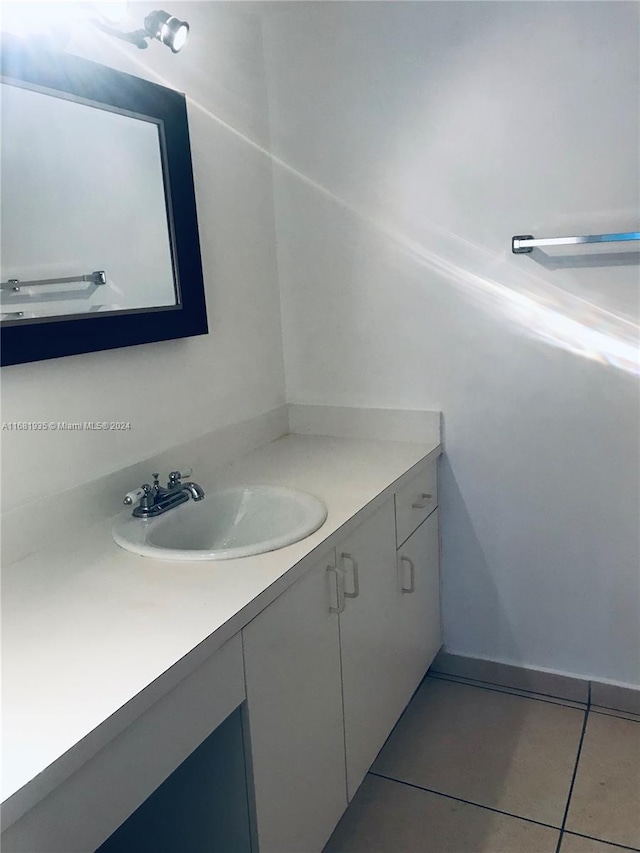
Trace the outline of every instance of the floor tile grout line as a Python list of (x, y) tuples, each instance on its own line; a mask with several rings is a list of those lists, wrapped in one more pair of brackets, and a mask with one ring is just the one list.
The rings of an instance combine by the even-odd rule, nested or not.
[[(586, 731), (590, 708), (589, 703), (584, 714), (584, 719), (574, 768), (568, 794), (557, 846), (556, 853), (560, 853), (560, 850), (569, 812), (571, 800), (575, 784), (582, 749)], [(587, 697), (590, 699), (590, 695)]]
[[(528, 693), (534, 693), (538, 696), (547, 696), (551, 699), (559, 699), (563, 702), (576, 702), (581, 705), (587, 705), (586, 701), (584, 702), (580, 699), (570, 699), (566, 696), (559, 696), (554, 693), (545, 693), (544, 690), (530, 690), (526, 687), (516, 687), (511, 684), (501, 684), (496, 681), (488, 681), (483, 678), (474, 678), (470, 675), (459, 675), (455, 672), (443, 672), (438, 669), (427, 669), (427, 675), (439, 675), (445, 678), (463, 678), (469, 681), (476, 681), (482, 684), (490, 684), (496, 687), (503, 687), (509, 690), (522, 690)], [(587, 687), (587, 695), (589, 691)]]
[(452, 681), (463, 684), (471, 683), (475, 687), (484, 687), (488, 690), (499, 690), (500, 692), (507, 693), (513, 690), (519, 691), (518, 695), (525, 693), (533, 699), (538, 699), (539, 702), (552, 702), (557, 705), (564, 704), (569, 708), (575, 705), (581, 705), (580, 711), (582, 711), (588, 702), (581, 702), (580, 699), (568, 699), (563, 696), (556, 696), (552, 693), (541, 693), (535, 690), (528, 690), (524, 687), (512, 687), (508, 684), (497, 684), (492, 681), (483, 681), (478, 678), (468, 678), (464, 675), (450, 675), (446, 673), (436, 672), (429, 672), (427, 677), (434, 678), (439, 678), (445, 681)]
[(640, 723), (640, 718), (632, 716), (622, 716), (627, 712), (614, 712), (614, 709), (606, 709), (600, 710), (601, 706), (593, 706), (589, 708), (590, 712), (601, 716), (605, 716), (623, 720), (634, 723)]
[(379, 773), (370, 770), (368, 774), (379, 778), (439, 796), (499, 814), (521, 820), (558, 831), (561, 830), (559, 826), (554, 825), (508, 812), (448, 794), (432, 789)]
[[(571, 709), (582, 712), (586, 711), (587, 703), (581, 703), (576, 700), (563, 700), (556, 697), (558, 701), (553, 698), (544, 698), (547, 694), (530, 694), (525, 691), (517, 692), (511, 692), (520, 688), (509, 688), (484, 682), (472, 683), (456, 680), (436, 674), (427, 676), (436, 680), (443, 680), (452, 683), (460, 684), (494, 692), (498, 692), (520, 698), (529, 699)], [(574, 707), (579, 704), (582, 707)], [(566, 704), (573, 702), (575, 704)]]
[(612, 847), (614, 851), (617, 849), (631, 851), (634, 853), (640, 853), (640, 848), (631, 847), (606, 840), (574, 831), (564, 830), (562, 835), (571, 835), (584, 838), (595, 841), (608, 846)]
[[(558, 700), (555, 704), (572, 703), (565, 706), (574, 708), (574, 705), (589, 706), (591, 710), (597, 713), (612, 712), (609, 716), (623, 715), (627, 714), (631, 716), (630, 722), (640, 722), (640, 714), (633, 711), (628, 711), (610, 706), (594, 704), (592, 700), (592, 681), (587, 681), (587, 691), (588, 697), (586, 702), (579, 700), (513, 686), (497, 684), (497, 683), (451, 673), (446, 673), (435, 670), (428, 670), (424, 677), (450, 681), (457, 683), (469, 683), (473, 686), (487, 686), (487, 689), (494, 689), (501, 692), (520, 691), (511, 695), (531, 694), (531, 698), (545, 697), (550, 700)], [(630, 717), (620, 716), (622, 720)]]
[[(567, 812), (563, 823), (563, 827), (560, 838), (561, 840), (565, 833), (587, 838), (606, 844), (619, 849), (634, 851), (638, 853), (639, 848), (628, 847), (627, 845), (621, 845), (581, 833), (568, 831), (565, 829), (566, 819), (568, 815), (569, 802), (571, 797), (573, 786), (572, 780), (572, 787), (569, 796), (569, 800), (567, 804)], [(576, 762), (576, 774), (582, 746), (582, 741), (586, 730), (587, 720), (590, 713), (594, 713), (606, 716), (616, 716), (612, 714), (608, 715), (593, 709), (592, 702), (591, 682), (589, 680), (588, 687), (588, 701), (587, 712), (585, 716), (584, 730), (580, 745)], [(615, 718), (627, 720), (624, 716)], [(628, 720), (632, 722), (640, 722), (640, 721)], [(605, 707), (603, 706), (595, 706), (598, 707)]]
[(481, 686), (506, 692), (516, 691), (520, 694), (525, 694), (530, 697), (563, 704), (567, 702), (567, 706), (580, 705), (583, 709), (589, 702), (556, 695), (514, 686), (499, 684), (492, 682), (455, 675), (428, 671), (427, 677), (441, 678), (445, 680), (458, 681), (461, 683), (469, 683), (475, 686)]

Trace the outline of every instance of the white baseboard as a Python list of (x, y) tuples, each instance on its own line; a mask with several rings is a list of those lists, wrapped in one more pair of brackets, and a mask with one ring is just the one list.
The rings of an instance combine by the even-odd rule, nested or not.
[(511, 662), (476, 656), (472, 657), (443, 648), (431, 666), (431, 672), (451, 675), (584, 703), (640, 715), (640, 687), (636, 685), (592, 678), (586, 678), (578, 675), (545, 668), (533, 668)]

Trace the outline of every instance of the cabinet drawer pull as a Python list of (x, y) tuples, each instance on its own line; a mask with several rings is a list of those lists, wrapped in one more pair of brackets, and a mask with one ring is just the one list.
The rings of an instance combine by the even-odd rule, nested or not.
[(352, 564), (353, 580), (353, 592), (344, 592), (345, 598), (357, 598), (359, 594), (359, 585), (358, 562), (348, 553), (342, 553), (341, 556), (342, 561), (348, 560)]
[(412, 503), (412, 508), (417, 509), (424, 509), (432, 498), (431, 494), (422, 493), (419, 499)]
[(343, 573), (334, 566), (329, 565), (327, 568), (327, 572), (335, 574), (336, 580), (336, 608), (330, 605), (329, 610), (330, 613), (340, 614), (344, 611), (345, 605), (344, 578)]
[(405, 556), (400, 556), (400, 562), (405, 562), (409, 564), (410, 572), (410, 583), (409, 588), (405, 588), (403, 583), (401, 586), (401, 593), (413, 593), (415, 590), (415, 566), (413, 562), (409, 557)]

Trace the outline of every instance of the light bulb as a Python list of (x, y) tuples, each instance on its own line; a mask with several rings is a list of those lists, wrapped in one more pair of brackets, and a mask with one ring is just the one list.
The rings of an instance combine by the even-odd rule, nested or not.
[(167, 12), (159, 10), (151, 13), (145, 18), (144, 25), (146, 32), (153, 38), (157, 39), (170, 48), (175, 53), (179, 52), (184, 46), (187, 40), (189, 32), (189, 24), (169, 15)]

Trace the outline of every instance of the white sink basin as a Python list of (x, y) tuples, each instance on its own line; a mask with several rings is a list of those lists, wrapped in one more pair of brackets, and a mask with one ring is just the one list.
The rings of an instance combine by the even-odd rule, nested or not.
[(146, 556), (164, 560), (218, 560), (249, 556), (277, 549), (301, 540), (315, 531), (324, 523), (328, 513), (324, 503), (312, 495), (289, 488), (265, 485), (253, 485), (228, 488), (207, 493), (203, 501), (196, 502), (190, 500), (154, 519), (145, 520), (132, 517), (130, 512), (119, 516), (113, 527), (113, 539), (124, 549)]

